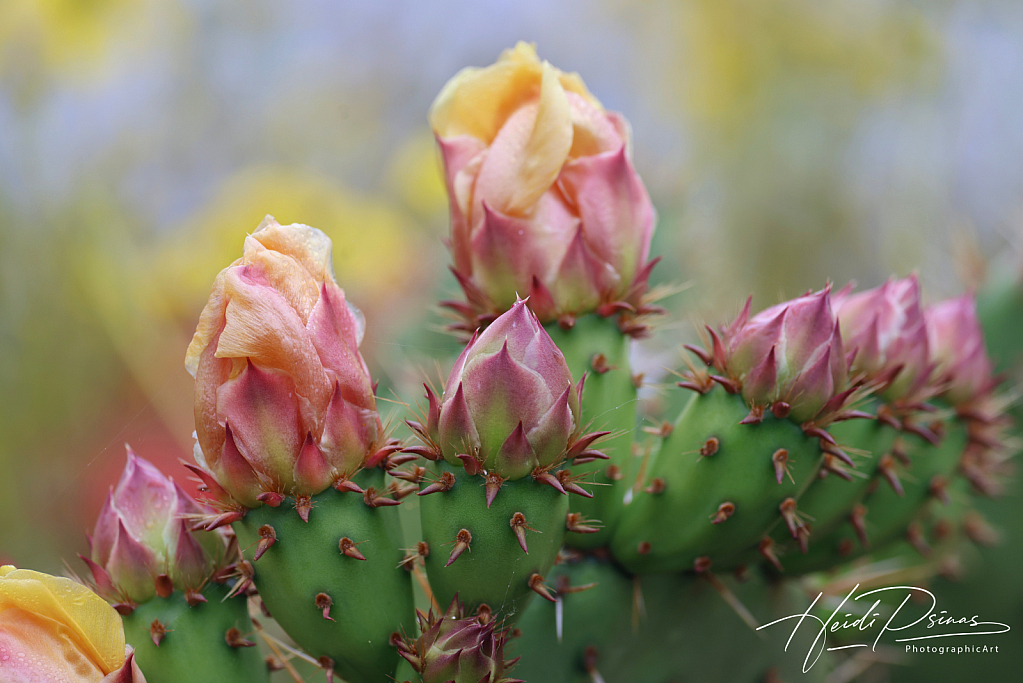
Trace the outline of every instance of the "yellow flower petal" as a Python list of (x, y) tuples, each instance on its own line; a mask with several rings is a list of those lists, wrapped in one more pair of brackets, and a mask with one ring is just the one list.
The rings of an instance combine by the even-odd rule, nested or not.
[(0, 612), (12, 609), (33, 613), (66, 627), (66, 631), (56, 627), (54, 637), (61, 637), (62, 631), (77, 648), (106, 674), (118, 669), (125, 661), (125, 643), (121, 618), (112, 607), (89, 589), (69, 579), (51, 576), (34, 571), (5, 566), (0, 569)]
[[(496, 63), (486, 68), (464, 68), (446, 84), (432, 105), (429, 116), (431, 125), (435, 133), (444, 137), (470, 135), (490, 144), (504, 123), (517, 109), (541, 96), (541, 83), (545, 70), (532, 44), (519, 42), (514, 48), (504, 51)], [(600, 104), (587, 89), (580, 76), (574, 73), (566, 74), (553, 69), (563, 89), (583, 96), (599, 109)]]

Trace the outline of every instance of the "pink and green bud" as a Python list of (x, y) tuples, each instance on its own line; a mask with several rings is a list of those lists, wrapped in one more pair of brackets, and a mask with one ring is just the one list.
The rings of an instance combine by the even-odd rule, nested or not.
[(547, 468), (561, 462), (579, 426), (579, 394), (562, 353), (523, 301), (519, 301), (467, 345), (451, 371), (439, 410), (432, 410), (428, 429), (444, 458), (452, 464), (464, 464), (467, 455), (487, 470), (493, 470), (506, 479), (518, 479), (538, 468)]
[(786, 403), (789, 416), (799, 423), (816, 417), (847, 385), (847, 365), (838, 323), (830, 305), (830, 287), (766, 309), (752, 318), (748, 318), (748, 306), (727, 330), (726, 339), (728, 356), (725, 363), (730, 377), (740, 386), (743, 397), (753, 407), (769, 407), (776, 403)]
[(186, 367), (195, 378), (196, 460), (228, 495), (246, 507), (257, 507), (260, 494), (314, 495), (357, 471), (375, 452), (383, 437), (370, 374), (358, 349), (365, 328), (361, 313), (347, 302), (332, 274), (330, 239), (320, 231), (300, 224), (282, 226), (268, 216), (254, 233), (246, 238), (242, 257), (218, 275), (187, 354)]
[(977, 317), (974, 295), (964, 295), (957, 298), (942, 301), (927, 308), (924, 315), (932, 357), (935, 364), (934, 383), (938, 386), (942, 396), (955, 405), (971, 403), (989, 394), (996, 382), (993, 376), (993, 366), (987, 354), (982, 329)]
[(916, 276), (912, 275), (904, 279), (888, 281), (880, 287), (857, 294), (839, 292), (831, 301), (840, 323), (844, 345), (852, 357), (851, 372), (869, 382), (877, 382), (882, 388), (882, 396), (888, 400), (914, 400), (927, 385), (930, 375), (930, 359), (928, 339), (921, 301), (920, 285)]
[(116, 487), (112, 488), (90, 539), (91, 557), (84, 559), (91, 569), (98, 591), (108, 599), (131, 604), (142, 604), (160, 593), (168, 593), (174, 589), (192, 593), (197, 592), (218, 567), (226, 552), (224, 539), (219, 533), (190, 531), (197, 519), (207, 514), (182, 488), (128, 448), (126, 466)]
[(577, 74), (565, 74), (538, 58), (534, 46), (521, 42), (488, 67), (464, 69), (447, 83), (431, 107), (430, 119), (444, 162), (451, 216), (451, 247), (456, 272), (475, 316), (492, 315), (512, 307), (519, 295), (528, 296), (531, 309), (545, 322), (566, 314), (579, 315), (619, 301), (637, 305), (646, 287), (650, 244), (656, 215), (643, 184), (631, 163), (629, 124), (618, 114), (605, 111)]
[(516, 679), (509, 679), (505, 675), (510, 667), (504, 660), (504, 646), (507, 634), (497, 630), (497, 623), (487, 610), (472, 616), (467, 616), (457, 594), (444, 615), (417, 613), (422, 634), (416, 641), (394, 640), (399, 652), (415, 669), (425, 683), (518, 683)]

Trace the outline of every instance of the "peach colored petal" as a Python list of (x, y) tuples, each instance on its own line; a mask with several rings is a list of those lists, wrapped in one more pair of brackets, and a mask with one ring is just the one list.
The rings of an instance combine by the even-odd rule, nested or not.
[(321, 364), (319, 357), (299, 316), (278, 293), (261, 281), (261, 275), (244, 266), (231, 269), (225, 279), (225, 292), (229, 301), (225, 313), (226, 323), (217, 347), (216, 356), (220, 358), (245, 358), (265, 368), (281, 370), (294, 379), (297, 393), (310, 403), (313, 415), (322, 415), (329, 401), (332, 386)]
[[(186, 352), (185, 365), (189, 373), (195, 378), (203, 352), (222, 327), (224, 314), (227, 304), (227, 300), (224, 293), (224, 280), (229, 267), (218, 274), (214, 282), (210, 296), (201, 314), (197, 328)], [(231, 267), (240, 264), (240, 259), (234, 262)]]
[(5, 566), (0, 569), (0, 617), (10, 611), (36, 614), (52, 633), (67, 638), (72, 645), (105, 674), (115, 670), (124, 662), (124, 636), (120, 615), (100, 597), (84, 586), (66, 578), (51, 576), (34, 571)]
[[(293, 257), (320, 283), (327, 279), (334, 280), (332, 261), (332, 242), (322, 231), (306, 225), (298, 224), (282, 226), (271, 216), (266, 216), (251, 238), (266, 248)], [(250, 244), (246, 239), (246, 249)]]
[(316, 278), (299, 259), (288, 254), (268, 249), (252, 236), (248, 236), (245, 241), (245, 255), (242, 260), (245, 264), (259, 269), (266, 278), (272, 288), (277, 291), (298, 314), (304, 325), (308, 320), (309, 316), (319, 297), (321, 279)]

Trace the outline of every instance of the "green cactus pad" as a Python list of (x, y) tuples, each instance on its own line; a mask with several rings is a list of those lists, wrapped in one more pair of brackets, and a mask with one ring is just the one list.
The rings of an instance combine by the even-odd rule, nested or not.
[[(617, 521), (631, 470), (633, 433), (636, 425), (637, 389), (633, 381), (629, 361), (629, 337), (621, 333), (614, 318), (605, 318), (592, 314), (578, 319), (570, 330), (564, 330), (556, 324), (548, 324), (545, 328), (564, 355), (573, 376), (577, 381), (586, 372), (582, 403), (582, 420), (588, 431), (612, 431), (611, 437), (601, 441), (597, 447), (611, 458), (572, 466), (573, 474), (585, 474), (583, 482), (594, 482), (600, 485), (585, 487), (595, 495), (592, 499), (575, 496), (570, 501), (570, 511), (591, 520), (598, 520), (602, 526), (598, 532), (585, 534), (569, 532), (566, 537), (566, 545), (583, 549), (607, 545)], [(618, 480), (608, 477), (609, 466), (627, 475)]]
[(850, 522), (843, 522), (830, 534), (812, 540), (807, 554), (791, 553), (782, 561), (787, 574), (795, 575), (828, 569), (838, 563), (850, 560), (905, 538), (910, 524), (933, 497), (931, 485), (936, 476), (951, 480), (967, 441), (967, 428), (958, 419), (945, 421), (946, 433), (937, 447), (914, 435), (908, 434), (901, 438), (911, 462), (908, 467), (900, 467), (899, 481), (904, 493), (900, 496), (878, 473), (872, 478), (870, 490), (862, 502), (866, 510), (863, 519), (870, 547), (863, 547)]
[[(892, 427), (876, 420), (854, 419), (832, 425), (828, 430), (840, 448), (855, 461), (855, 469), (837, 461), (836, 465), (849, 473), (853, 480), (849, 481), (834, 473), (822, 468), (817, 479), (812, 483), (798, 500), (798, 508), (810, 521), (811, 530), (809, 541), (811, 546), (819, 539), (824, 539), (834, 530), (846, 522), (853, 507), (863, 499), (874, 484), (874, 478), (883, 457), (891, 452), (899, 433)], [(771, 536), (789, 552), (798, 552), (798, 547), (785, 528), (777, 528)]]
[[(237, 629), (239, 637), (254, 641), (254, 630), (247, 611), (247, 601), (243, 596), (227, 599), (228, 587), (211, 583), (203, 592), (208, 602), (189, 606), (182, 592), (176, 591), (167, 598), (156, 597), (138, 607), (130, 614), (123, 617), (126, 641), (134, 648), (136, 660), (150, 683), (179, 683), (184, 680), (193, 683), (256, 683), (269, 680), (269, 674), (259, 649), (255, 647), (231, 647), (226, 638), (229, 629)], [(165, 631), (158, 647), (153, 641), (153, 630), (156, 620)]]
[[(739, 562), (741, 554), (756, 545), (775, 524), (783, 522), (780, 507), (788, 498), (797, 498), (815, 478), (822, 454), (817, 439), (808, 437), (796, 423), (767, 414), (760, 424), (738, 424), (750, 413), (741, 396), (730, 394), (718, 386), (703, 394), (694, 394), (656, 454), (652, 455), (630, 503), (626, 505), (611, 545), (614, 555), (630, 570), (639, 573), (691, 570), (697, 558), (709, 558), (716, 569), (727, 568)], [(778, 483), (774, 455), (783, 449), (787, 452), (784, 461), (787, 471)], [(734, 507), (724, 521), (711, 523), (728, 502)]]
[[(455, 483), (450, 490), (432, 493), (421, 498), (420, 505), (423, 536), (430, 549), (425, 565), (437, 603), (446, 606), (457, 593), (469, 612), (486, 603), (498, 617), (514, 621), (535, 594), (528, 582), (535, 573), (544, 578), (552, 566), (563, 543), (569, 496), (530, 477), (505, 482), (488, 509), (483, 477), (466, 475), (464, 469), (439, 461), (431, 464), (431, 469), (436, 477), (446, 472), (454, 475)], [(510, 521), (520, 512), (531, 529), (524, 530), (529, 553), (524, 553)], [(454, 561), (450, 559), (463, 529), (471, 536), (468, 546)]]
[[(392, 507), (369, 507), (361, 494), (330, 489), (313, 497), (308, 522), (304, 522), (288, 500), (277, 508), (265, 506), (251, 511), (234, 526), (246, 559), (253, 562), (255, 574), (254, 582), (267, 609), (293, 639), (316, 658), (327, 656), (334, 661), (334, 671), (350, 683), (378, 683), (393, 675), (400, 656), (389, 643), (390, 634), (403, 629), (411, 633), (415, 623), (410, 574), (399, 566), (404, 557), (398, 511)], [(376, 469), (359, 472), (352, 480), (363, 488), (383, 489), (383, 471)], [(252, 560), (261, 540), (260, 527), (272, 526), (277, 539), (257, 561)], [(342, 554), (338, 544), (344, 537), (353, 541), (364, 560)], [(325, 595), (330, 599), (329, 619), (324, 616)]]
[[(757, 634), (704, 578), (654, 575), (631, 578), (609, 563), (588, 557), (584, 561), (555, 566), (550, 575), (554, 586), (563, 581), (575, 587), (597, 584), (588, 590), (563, 594), (560, 607), (541, 600), (531, 603), (517, 625), (522, 635), (507, 645), (509, 656), (522, 656), (511, 675), (531, 682), (591, 683), (596, 680), (659, 683), (666, 681), (728, 681), (732, 683), (760, 683), (765, 680), (822, 681), (832, 668), (828, 652), (805, 676), (801, 671), (803, 660), (816, 632), (809, 628), (800, 629), (786, 651), (786, 642), (793, 629), (782, 624)], [(805, 610), (810, 601), (794, 584), (771, 585), (754, 575), (745, 583), (722, 581), (760, 624)], [(559, 609), (562, 623), (560, 638), (557, 627)], [(774, 680), (766, 675), (773, 670)]]

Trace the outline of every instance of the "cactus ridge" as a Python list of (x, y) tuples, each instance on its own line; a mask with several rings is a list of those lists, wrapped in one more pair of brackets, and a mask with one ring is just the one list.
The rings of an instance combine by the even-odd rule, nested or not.
[(471, 473), (440, 460), (429, 464), (435, 480), (452, 480), (451, 488), (422, 496), (420, 503), (423, 538), (432, 550), (424, 561), (434, 595), (440, 604), (449, 604), (457, 593), (469, 611), (485, 604), (499, 617), (512, 624), (535, 593), (552, 600), (543, 580), (554, 563), (565, 536), (570, 496), (551, 485), (545, 485), (531, 477), (504, 482), (488, 506), (486, 476)]
[(195, 683), (229, 683), (233, 681), (257, 683), (270, 680), (266, 664), (251, 638), (254, 629), (247, 610), (246, 597), (228, 598), (229, 587), (211, 582), (204, 590), (206, 601), (192, 604), (183, 592), (175, 591), (167, 597), (156, 597), (138, 606), (130, 614), (122, 615), (126, 640), (134, 649), (136, 658), (150, 683), (189, 681)]
[(750, 411), (743, 398), (719, 386), (694, 394), (637, 481), (631, 502), (626, 506), (611, 545), (613, 553), (630, 570), (638, 573), (709, 569), (708, 559), (716, 569), (735, 567), (775, 525), (785, 524), (793, 535), (799, 534), (805, 518), (796, 507), (796, 500), (815, 478), (823, 456), (817, 435), (809, 435), (793, 421), (767, 414), (758, 423), (742, 423)]
[(627, 488), (633, 460), (631, 449), (637, 418), (637, 383), (632, 375), (629, 360), (630, 338), (621, 332), (613, 319), (591, 314), (577, 319), (572, 327), (567, 330), (555, 323), (544, 326), (563, 354), (573, 377), (586, 375), (581, 402), (582, 422), (592, 429), (612, 432), (601, 444), (601, 449), (610, 459), (606, 461), (597, 458), (583, 463), (577, 458), (573, 465), (573, 472), (596, 484), (590, 488), (594, 498), (572, 497), (569, 504), (570, 512), (591, 520), (600, 520), (602, 527), (593, 533), (570, 532), (565, 539), (568, 546), (583, 549), (599, 547), (608, 543), (621, 511), (621, 502)]
[(350, 480), (362, 491), (329, 489), (307, 500), (308, 523), (300, 515), (301, 510), (287, 503), (274, 507), (265, 505), (248, 512), (243, 519), (233, 524), (245, 557), (254, 567), (253, 581), (267, 609), (295, 641), (318, 660), (331, 661), (335, 674), (352, 683), (381, 681), (394, 674), (399, 656), (388, 641), (395, 628), (410, 629), (414, 623), (412, 591), (409, 574), (403, 567), (404, 553), (398, 511), (375, 492), (383, 489), (384, 473), (379, 467), (358, 472)]

